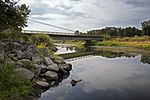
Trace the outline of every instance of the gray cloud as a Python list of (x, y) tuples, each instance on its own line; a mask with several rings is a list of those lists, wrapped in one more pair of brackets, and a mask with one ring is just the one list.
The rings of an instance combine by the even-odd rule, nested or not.
[[(35, 0), (21, 0), (20, 4), (21, 3), (25, 3), (30, 6), (30, 7), (32, 11), (30, 17), (35, 19), (41, 21), (68, 28), (76, 30), (77, 29), (81, 30), (82, 31), (86, 31), (90, 29), (96, 28), (100, 28), (108, 26), (119, 26), (123, 27), (131, 25), (131, 26), (140, 27), (140, 23), (144, 20), (148, 20), (150, 17), (150, 1), (148, 0), (38, 0), (38, 2)], [(46, 27), (42, 25), (37, 25), (39, 26), (38, 30), (51, 30), (56, 31), (59, 29), (51, 29), (50, 27)], [(29, 26), (25, 29), (30, 29), (34, 28), (34, 27), (33, 23), (29, 22)]]

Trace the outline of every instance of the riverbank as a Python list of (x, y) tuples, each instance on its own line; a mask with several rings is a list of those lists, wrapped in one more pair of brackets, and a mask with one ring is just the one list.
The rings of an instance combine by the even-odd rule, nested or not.
[(107, 40), (106, 42), (106, 40), (101, 42), (93, 41), (92, 42), (93, 45), (98, 46), (111, 46), (126, 47), (131, 47), (143, 49), (148, 50), (150, 50), (150, 37), (146, 36), (142, 36), (144, 37), (129, 37), (119, 38), (115, 38), (111, 40)]
[[(62, 80), (68, 77), (72, 68), (72, 66), (70, 63), (66, 63), (62, 57), (55, 57), (53, 53), (47, 56), (41, 55), (41, 52), (36, 46), (26, 42), (22, 42), (15, 40), (2, 40), (4, 41), (0, 41), (0, 100), (31, 100), (35, 99), (39, 96), (40, 96), (42, 92), (54, 86), (59, 84)], [(46, 48), (42, 48), (43, 53), (44, 53), (48, 52)], [(50, 49), (54, 52), (56, 52), (56, 49)]]

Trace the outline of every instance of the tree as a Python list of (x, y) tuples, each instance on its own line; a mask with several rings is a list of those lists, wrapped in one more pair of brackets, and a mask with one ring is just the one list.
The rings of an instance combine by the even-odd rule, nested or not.
[(13, 1), (15, 0), (0, 0), (0, 32), (4, 31), (8, 29), (19, 30), (20, 32), (22, 28), (26, 26), (27, 26), (27, 18), (30, 12), (30, 11), (29, 7), (24, 4), (20, 5), (21, 6), (17, 5), (18, 2)]
[(144, 21), (141, 23), (142, 29), (142, 31), (143, 35), (147, 35), (150, 36), (150, 20), (146, 21)]

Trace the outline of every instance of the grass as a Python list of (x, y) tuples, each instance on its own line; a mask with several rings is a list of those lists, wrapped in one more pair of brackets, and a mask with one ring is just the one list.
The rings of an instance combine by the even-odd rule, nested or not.
[(15, 71), (15, 67), (14, 65), (6, 64), (0, 64), (0, 99), (3, 100), (16, 100), (23, 96), (27, 96), (32, 90), (32, 85), (30, 81), (31, 80), (22, 79), (24, 78), (19, 77)]
[(95, 42), (94, 41), (94, 45), (99, 46), (113, 46), (128, 47), (134, 47), (144, 49), (146, 50), (150, 50), (150, 37), (146, 36), (142, 36), (144, 37), (132, 37), (118, 38), (113, 39), (110, 41)]

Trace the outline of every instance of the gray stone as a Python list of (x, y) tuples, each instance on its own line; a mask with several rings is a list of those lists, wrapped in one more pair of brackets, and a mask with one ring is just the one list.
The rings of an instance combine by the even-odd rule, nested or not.
[(37, 81), (36, 84), (38, 86), (41, 88), (48, 88), (50, 86), (49, 83), (42, 81)]
[(25, 52), (24, 50), (25, 59), (31, 59), (33, 54), (34, 53), (32, 53), (27, 50)]
[(8, 57), (12, 59), (17, 55), (15, 54), (10, 53), (12, 54), (7, 54)]
[(51, 71), (47, 71), (45, 74), (46, 79), (49, 80), (57, 80), (58, 78), (58, 74), (55, 72)]
[(1, 42), (0, 43), (0, 54), (4, 54), (4, 46), (5, 44)]
[(4, 60), (4, 55), (2, 54), (0, 54), (0, 62), (3, 62)]
[(21, 48), (21, 44), (18, 42), (13, 42), (12, 47), (12, 48), (16, 50), (20, 50)]
[(57, 52), (58, 48), (54, 46), (50, 48), (52, 49), (51, 50), (55, 52)]
[(54, 63), (46, 67), (47, 69), (53, 71), (58, 72), (59, 70), (59, 68), (57, 64)]
[(53, 61), (48, 57), (44, 57), (43, 62), (44, 60), (44, 62), (47, 66), (53, 64)]
[(39, 65), (41, 66), (41, 73), (45, 73), (47, 70), (47, 66), (43, 64)]
[(69, 72), (72, 68), (72, 65), (67, 63), (65, 64), (59, 64), (60, 67)]
[(21, 59), (23, 60), (18, 60), (23, 63), (26, 62), (32, 62), (28, 59)]
[(24, 59), (25, 58), (25, 54), (21, 51), (19, 50), (17, 53), (17, 58), (20, 59)]
[(41, 63), (41, 59), (38, 57), (32, 57), (32, 61), (36, 64), (40, 64)]
[(35, 66), (34, 73), (37, 78), (39, 75), (40, 75), (42, 67), (41, 65), (35, 64)]
[(27, 47), (27, 50), (33, 53), (39, 52), (37, 51), (39, 50), (35, 47), (37, 46), (31, 45)]
[(65, 62), (63, 57), (59, 57), (53, 61), (56, 63), (59, 64), (64, 64)]
[(50, 54), (49, 57), (51, 60), (54, 60), (54, 54)]
[(18, 60), (18, 58), (17, 57), (13, 57), (12, 59), (17, 62)]
[(34, 77), (34, 73), (31, 71), (25, 68), (17, 68), (16, 70), (17, 74), (26, 79), (32, 79)]
[(19, 61), (18, 61), (16, 63), (16, 67), (19, 67), (17, 68), (22, 67), (25, 65), (21, 62)]

